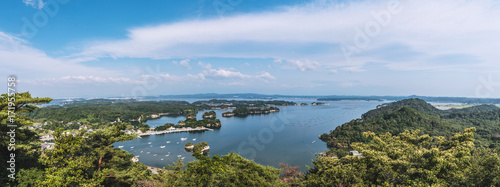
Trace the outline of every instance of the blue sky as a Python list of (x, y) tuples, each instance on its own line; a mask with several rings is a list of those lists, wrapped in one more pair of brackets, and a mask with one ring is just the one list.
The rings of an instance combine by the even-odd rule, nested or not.
[(133, 96), (208, 93), (251, 93), (307, 95), (413, 95), (440, 96), (500, 97), (500, 66), (498, 49), (500, 45), (500, 2), (496, 0), (468, 1), (464, 0), (422, 1), (381, 1), (359, 0), (354, 1), (324, 0), (271, 0), (265, 1), (235, 0), (152, 1), (42, 0), (13, 0), (0, 2), (0, 60), (2, 67), (0, 73), (4, 78), (13, 73), (20, 79), (19, 86), (20, 91), (31, 91), (35, 96), (70, 97)]

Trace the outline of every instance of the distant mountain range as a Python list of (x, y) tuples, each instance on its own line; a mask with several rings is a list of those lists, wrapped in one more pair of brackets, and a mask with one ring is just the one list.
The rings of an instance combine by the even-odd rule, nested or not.
[[(479, 98), (457, 97), (442, 97), (420, 96), (415, 95), (407, 96), (363, 96), (341, 95), (281, 95), (277, 94), (271, 95), (251, 93), (220, 94), (214, 93), (204, 93), (200, 94), (167, 95), (151, 96), (143, 96), (136, 99), (143, 100), (161, 100), (166, 99), (170, 100), (175, 99), (225, 99), (229, 100), (234, 99), (250, 99), (273, 100), (299, 98), (308, 99), (316, 99), (319, 101), (329, 101), (352, 100), (382, 101), (386, 100), (391, 101), (399, 101), (405, 99), (416, 98), (421, 99), (427, 102), (450, 103), (480, 104), (500, 104), (500, 98)], [(131, 99), (129, 98), (110, 97), (106, 98), (83, 98), (61, 99), (54, 99), (51, 104), (65, 104), (77, 101), (100, 99)]]
[(223, 94), (209, 93), (205, 93), (203, 94), (170, 95), (151, 96), (141, 97), (147, 99), (177, 99), (188, 98), (211, 99), (215, 98), (222, 99), (236, 99), (234, 98), (243, 99), (279, 99), (302, 98), (309, 98), (316, 99), (319, 101), (327, 101), (350, 100), (373, 100), (384, 101), (382, 100), (397, 101), (412, 98), (418, 98), (428, 102), (455, 103), (480, 104), (500, 104), (500, 98), (478, 98), (456, 97), (441, 97), (419, 96), (415, 95), (407, 96), (358, 96), (336, 95), (313, 96), (303, 95), (272, 95), (249, 93)]

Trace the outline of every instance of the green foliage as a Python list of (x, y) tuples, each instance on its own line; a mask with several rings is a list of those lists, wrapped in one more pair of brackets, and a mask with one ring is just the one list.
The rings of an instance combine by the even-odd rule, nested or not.
[(221, 127), (221, 123), (219, 119), (204, 119), (200, 120), (192, 119), (186, 119), (185, 121), (181, 122), (183, 127), (189, 127), (193, 128), (200, 127), (215, 128), (219, 128)]
[(367, 119), (383, 115), (384, 114), (389, 113), (393, 111), (406, 106), (427, 114), (436, 114), (440, 113), (440, 110), (434, 107), (428, 103), (421, 99), (407, 99), (403, 100), (391, 103), (388, 105), (377, 107), (377, 109), (371, 110), (362, 115), (362, 119)]
[(28, 114), (32, 119), (41, 120), (72, 122), (103, 123), (109, 123), (119, 120), (126, 122), (135, 122), (139, 119), (143, 122), (149, 118), (146, 117), (155, 114), (182, 115), (189, 116), (198, 114), (198, 110), (206, 110), (215, 108), (215, 106), (232, 107), (268, 107), (268, 105), (284, 106), (296, 104), (294, 102), (282, 101), (248, 101), (220, 100), (198, 101), (191, 104), (185, 101), (146, 101), (124, 100), (98, 99), (92, 100), (76, 102), (62, 106), (48, 106)]
[(205, 112), (202, 116), (202, 118), (207, 118), (212, 119), (216, 118), (216, 112), (214, 111), (208, 111), (210, 112)]
[[(8, 94), (4, 94), (0, 95), (0, 131), (3, 133), (0, 133), (0, 157), (0, 168), (4, 168), (0, 170), (1, 179), (0, 177), (0, 184), (10, 185), (14, 185), (15, 181), (8, 181), (6, 176), (9, 174), (7, 170), (8, 166), (6, 161), (10, 159), (10, 151), (7, 151), (10, 143), (10, 136), (5, 132), (9, 132), (11, 128), (7, 127), (7, 124), (18, 125), (15, 129), (15, 140), (16, 170), (23, 170), (23, 172), (32, 167), (40, 168), (41, 164), (37, 160), (39, 154), (36, 150), (40, 147), (39, 137), (36, 133), (26, 128), (34, 123), (24, 114), (35, 111), (38, 107), (33, 104), (42, 104), (50, 102), (51, 98), (39, 98), (37, 97), (33, 98), (29, 92), (25, 92), (21, 93), (17, 93), (14, 95), (9, 97)], [(10, 98), (15, 98), (11, 105), (15, 114), (14, 123), (7, 122), (8, 119), (9, 103)]]
[(119, 117), (121, 121), (130, 121), (139, 119), (142, 116), (148, 116), (153, 114), (166, 113), (173, 115), (184, 115), (191, 111), (196, 111), (197, 109), (188, 102), (184, 101), (134, 101), (124, 100), (126, 101), (118, 100), (88, 100), (90, 101), (78, 102), (62, 106), (49, 106), (28, 114), (34, 119), (45, 119), (69, 122), (84, 121), (92, 123), (103, 123), (116, 121)]
[(245, 116), (249, 114), (250, 113), (250, 109), (249, 109), (246, 107), (239, 107), (235, 109), (234, 108), (233, 113), (235, 113), (236, 116)]
[(37, 185), (48, 186), (75, 186), (79, 185), (96, 186), (103, 185), (108, 186), (112, 185), (125, 186), (130, 186), (137, 180), (148, 178), (150, 173), (145, 166), (139, 163), (133, 163), (131, 159), (133, 155), (122, 150), (113, 148), (112, 144), (119, 141), (126, 141), (135, 138), (131, 135), (126, 135), (122, 130), (126, 129), (126, 124), (121, 123), (114, 126), (91, 133), (82, 132), (75, 136), (62, 134), (62, 129), (58, 129), (54, 134), (56, 138), (54, 142), (56, 143), (54, 149), (45, 151), (40, 160), (44, 163), (45, 169), (44, 180), (38, 181)]
[(143, 132), (149, 131), (150, 130), (150, 126), (146, 124), (141, 124), (136, 127)]
[(237, 154), (231, 153), (227, 155), (221, 156), (216, 155), (211, 158), (196, 153), (192, 154), (198, 159), (187, 164), (187, 168), (185, 170), (181, 170), (183, 164), (179, 164), (175, 166), (170, 166), (170, 168), (178, 168), (169, 172), (161, 173), (165, 177), (162, 181), (164, 186), (282, 186), (286, 185), (279, 180), (279, 176), (280, 170), (269, 166), (262, 166), (244, 158)]
[(398, 134), (408, 130), (412, 130), (421, 129), (421, 132), (433, 136), (450, 136), (461, 131), (466, 128), (472, 127), (476, 127), (476, 145), (494, 148), (500, 145), (500, 111), (497, 106), (487, 105), (483, 105), (457, 110), (439, 110), (422, 100), (418, 99), (409, 99), (392, 103), (380, 108), (372, 110), (364, 114), (362, 119), (356, 119), (337, 127), (328, 134), (321, 135), (320, 139), (327, 142), (327, 144), (334, 151), (337, 149), (351, 149), (352, 142), (367, 142), (370, 140), (362, 135), (363, 132), (370, 131), (380, 134), (388, 132), (392, 134)]
[(208, 143), (204, 141), (202, 142), (200, 142), (194, 145), (193, 151), (194, 153), (198, 153), (203, 154), (202, 151), (204, 148), (208, 146)]
[(164, 131), (169, 129), (167, 128), (174, 127), (175, 127), (175, 124), (171, 123), (167, 123), (162, 126), (158, 126), (154, 128), (156, 129), (153, 130), (158, 131)]
[(250, 108), (252, 109), (245, 107), (241, 107), (234, 109), (233, 112), (236, 116), (246, 116), (250, 114), (265, 114), (269, 113), (273, 111), (279, 111), (279, 108), (275, 107), (263, 108)]
[[(393, 136), (389, 133), (377, 136), (372, 132), (367, 132), (363, 135), (372, 140), (370, 143), (355, 143), (351, 146), (362, 153), (362, 157), (347, 156), (340, 159), (325, 157), (317, 157), (313, 164), (314, 168), (310, 168), (306, 180), (307, 186), (371, 186), (375, 185), (386, 186), (464, 186), (474, 184), (484, 184), (484, 186), (500, 186), (498, 174), (500, 164), (498, 155), (477, 148), (478, 153), (474, 154), (474, 134), (475, 128), (469, 128), (447, 139), (441, 136), (418, 135), (419, 130), (411, 132), (406, 131), (397, 136)], [(489, 161), (479, 161), (484, 155)], [(489, 167), (486, 162), (494, 165)]]

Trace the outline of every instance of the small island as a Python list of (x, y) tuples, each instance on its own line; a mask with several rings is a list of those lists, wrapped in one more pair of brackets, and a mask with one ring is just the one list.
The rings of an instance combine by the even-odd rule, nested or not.
[(268, 114), (274, 112), (279, 112), (280, 110), (279, 108), (275, 107), (264, 108), (254, 107), (239, 107), (237, 108), (231, 112), (227, 112), (223, 113), (223, 117), (240, 116), (246, 116), (252, 114)]
[(204, 155), (208, 154), (210, 147), (207, 142), (203, 141), (205, 142), (200, 142), (194, 145), (190, 142), (186, 143), (184, 148), (188, 151), (193, 151), (195, 153), (199, 153)]
[(194, 147), (194, 146), (191, 142), (187, 142), (189, 143), (186, 143), (184, 148), (189, 151), (192, 151)]
[(221, 127), (221, 123), (219, 119), (205, 119), (201, 120), (193, 119), (186, 119), (186, 120), (179, 123), (180, 126), (192, 127), (193, 128), (199, 127), (214, 128), (219, 128)]
[(330, 105), (328, 103), (314, 102), (310, 104), (314, 106), (317, 105)]
[(222, 116), (225, 117), (231, 117), (235, 115), (235, 113), (231, 112), (226, 112), (222, 113)]
[(205, 112), (202, 116), (203, 119), (215, 119), (216, 117), (216, 113), (215, 111), (211, 111), (209, 112)]

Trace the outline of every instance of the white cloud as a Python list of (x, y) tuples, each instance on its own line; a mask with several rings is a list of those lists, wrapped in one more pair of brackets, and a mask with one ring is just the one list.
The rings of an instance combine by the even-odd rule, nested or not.
[(33, 6), (31, 7), (38, 9), (42, 9), (45, 5), (46, 3), (42, 1), (44, 0), (23, 0), (23, 4), (24, 3), (29, 6)]
[(238, 71), (235, 71), (233, 67), (228, 69), (207, 69), (202, 72), (203, 76), (205, 77), (216, 78), (220, 78), (241, 79), (247, 79), (245, 80), (253, 79), (257, 79), (265, 81), (276, 79), (276, 78), (269, 73), (267, 72), (263, 72), (257, 75), (251, 75), (242, 73)]
[[(430, 60), (437, 56), (445, 54), (465, 54), (477, 57), (482, 62), (471, 62), (471, 65), (478, 65), (482, 67), (498, 67), (497, 60), (500, 56), (495, 47), (500, 43), (500, 14), (498, 2), (493, 0), (470, 1), (462, 0), (447, 0), (439, 1), (425, 0), (423, 1), (401, 1), (402, 12), (397, 14), (392, 14), (387, 24), (381, 24), (374, 15), (383, 11), (388, 11), (388, 1), (357, 1), (342, 3), (335, 1), (316, 1), (309, 4), (284, 8), (274, 12), (264, 12), (245, 14), (219, 19), (197, 20), (134, 28), (130, 29), (126, 39), (89, 42), (77, 56), (95, 57), (168, 59), (174, 57), (188, 58), (203, 57), (267, 58), (284, 59), (309, 59), (311, 62), (295, 61), (287, 62), (301, 71), (318, 69), (322, 64), (330, 68), (350, 66), (361, 66), (367, 62), (392, 63), (413, 63)], [(372, 24), (379, 24), (381, 29), (369, 38), (369, 44), (361, 48), (360, 53), (353, 54), (351, 61), (347, 61), (339, 46), (353, 46), (360, 33), (366, 35), (366, 27), (376, 28)], [(383, 58), (379, 54), (393, 56), (399, 55), (390, 50), (375, 52), (391, 44), (405, 46), (421, 55), (409, 57), (403, 61)], [(444, 67), (430, 64), (429, 68), (437, 69)], [(243, 47), (234, 48), (235, 43)], [(251, 46), (243, 45), (251, 42)], [(451, 62), (443, 65), (451, 65)]]
[(179, 64), (184, 67), (186, 68), (190, 68), (189, 62), (191, 61), (188, 59), (186, 59), (181, 61), (180, 60)]
[(211, 64), (207, 63), (204, 63), (200, 61), (199, 60), (198, 65), (205, 69), (211, 69)]
[(183, 67), (189, 69), (191, 69), (191, 67), (189, 63), (190, 61), (190, 59), (187, 59), (183, 60), (179, 61), (181, 62), (173, 61), (174, 64), (178, 64)]
[[(295, 69), (299, 69), (300, 71), (315, 70), (322, 66), (321, 65), (321, 64), (317, 62), (313, 62), (306, 60), (307, 61), (295, 60), (285, 60), (287, 63), (288, 67), (294, 68)], [(275, 62), (277, 62), (281, 63), (283, 61), (281, 60), (275, 60)]]
[(222, 69), (207, 69), (209, 70), (204, 70), (204, 74), (209, 77), (213, 77), (215, 78), (219, 77), (228, 78), (238, 78), (242, 79), (249, 78), (252, 76), (244, 74), (240, 72), (233, 71)]
[(268, 72), (264, 72), (262, 73), (261, 74), (256, 76), (258, 78), (260, 78), (270, 80), (277, 79), (269, 73)]
[(72, 59), (58, 58), (54, 58), (49, 56), (42, 51), (29, 46), (29, 43), (21, 39), (0, 31), (0, 62), (2, 62), (2, 67), (0, 71), (3, 74), (17, 74), (20, 79), (26, 80), (30, 80), (35, 77), (54, 78), (68, 76), (78, 75), (82, 76), (111, 77), (119, 76), (119, 73), (99, 68), (89, 67), (77, 62), (72, 61)]

